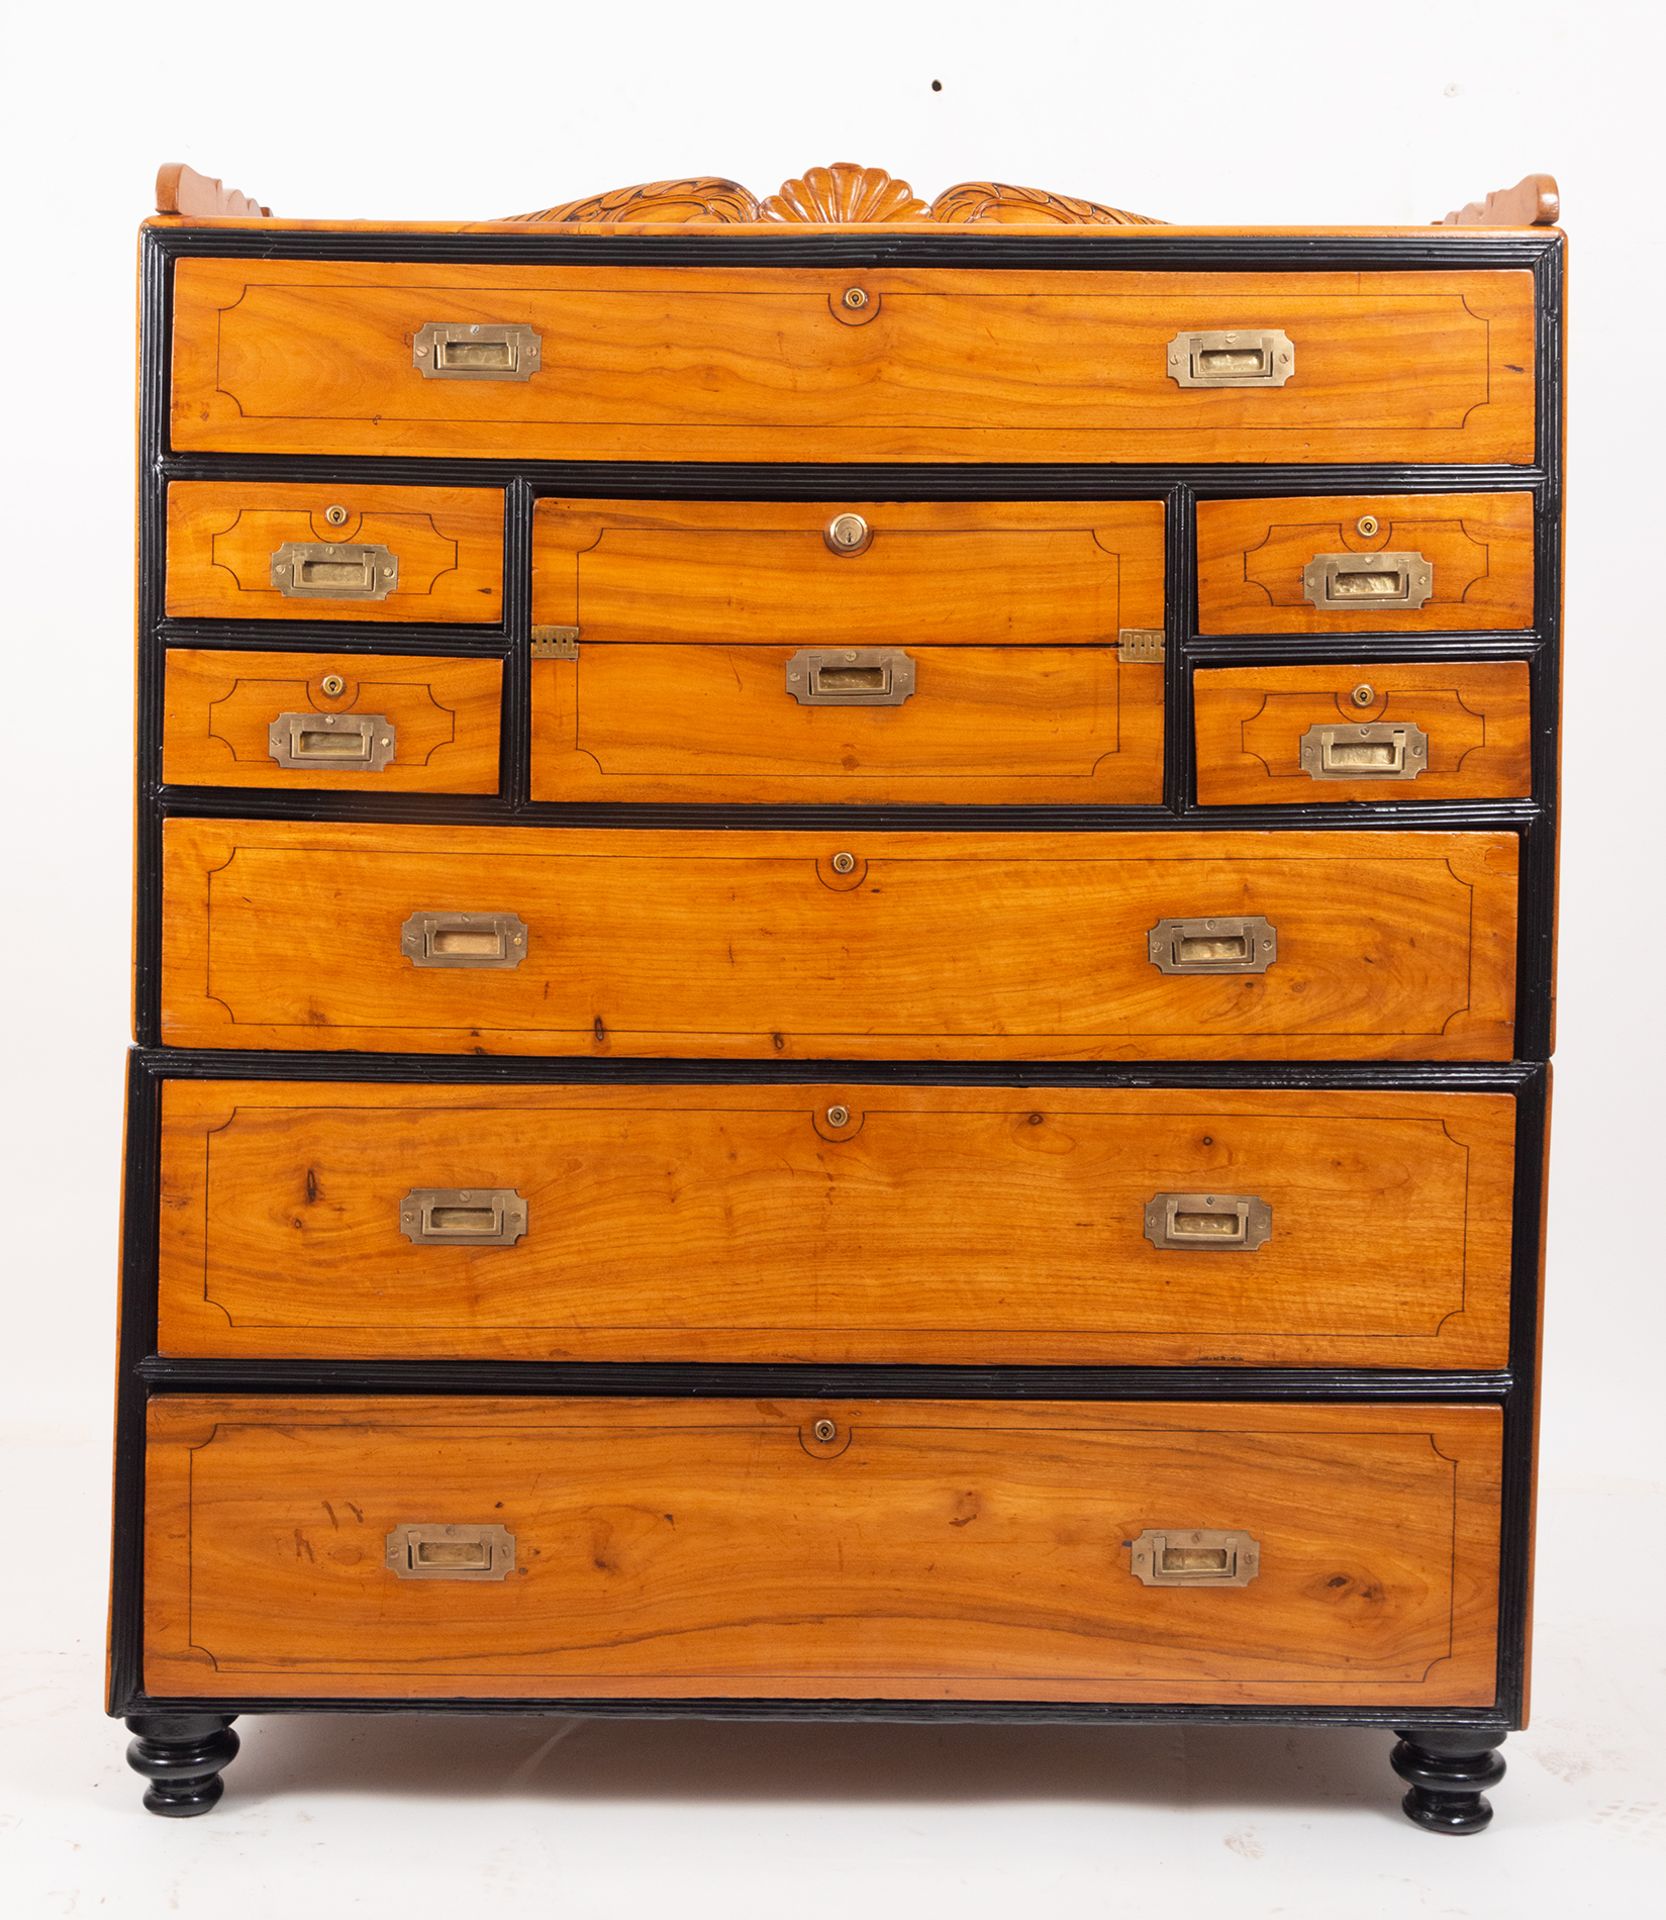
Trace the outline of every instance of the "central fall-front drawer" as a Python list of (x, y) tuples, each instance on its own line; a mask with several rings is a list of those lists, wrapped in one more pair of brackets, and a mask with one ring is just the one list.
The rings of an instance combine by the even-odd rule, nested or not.
[(1513, 1034), (1517, 843), (1512, 833), (1196, 832), (1073, 833), (602, 831), (174, 819), (164, 828), (163, 1040), (181, 1046), (795, 1058), (1509, 1058)]
[(949, 1401), (168, 1397), (149, 1404), (146, 1496), (145, 1685), (156, 1696), (238, 1698), (874, 1698), (1490, 1705), (1496, 1690), (1500, 1419), (1497, 1407)]
[(1503, 1366), (1507, 1351), (1514, 1105), (1509, 1095), (1460, 1092), (1027, 1088), (864, 1084), (432, 1086), (178, 1080), (163, 1087), (159, 1346), (193, 1356), (957, 1364)]

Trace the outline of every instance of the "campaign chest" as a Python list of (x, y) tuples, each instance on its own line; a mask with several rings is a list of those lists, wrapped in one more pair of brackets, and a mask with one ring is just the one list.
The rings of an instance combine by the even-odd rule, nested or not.
[(1407, 1813), (1433, 1831), (1478, 1831), (1506, 1732), (1525, 1724), (1543, 1205), (1552, 1030), (1561, 532), (1563, 242), (1542, 176), (1431, 228), (1205, 230), (988, 182), (922, 200), (883, 172), (838, 165), (758, 197), (718, 178), (665, 182), (471, 227), (287, 222), (183, 168), (165, 168), (142, 242), (135, 1033), (129, 1081), (109, 1699), (158, 1814), (212, 1807), (244, 1713), (458, 1706), (607, 1714), (1324, 1723), (1395, 1729)]

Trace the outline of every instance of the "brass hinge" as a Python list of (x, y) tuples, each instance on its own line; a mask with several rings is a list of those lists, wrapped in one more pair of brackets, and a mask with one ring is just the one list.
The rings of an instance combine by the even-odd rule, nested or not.
[(579, 627), (544, 625), (531, 628), (531, 656), (535, 659), (558, 659), (577, 660), (579, 652)]
[(1163, 629), (1143, 629), (1129, 628), (1120, 630), (1118, 644), (1120, 660), (1129, 663), (1163, 663), (1166, 658), (1165, 635)]

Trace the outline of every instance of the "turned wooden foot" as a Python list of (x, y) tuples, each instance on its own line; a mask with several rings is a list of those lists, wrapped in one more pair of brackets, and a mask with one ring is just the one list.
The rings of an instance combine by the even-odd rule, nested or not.
[(149, 1812), (166, 1817), (189, 1817), (209, 1811), (224, 1792), (220, 1772), (236, 1756), (241, 1742), (231, 1727), (232, 1715), (159, 1713), (129, 1717), (125, 1725), (136, 1736), (127, 1747), (127, 1763), (149, 1782), (142, 1800)]
[(1505, 1775), (1505, 1760), (1496, 1749), (1505, 1737), (1461, 1730), (1401, 1729), (1390, 1760), (1395, 1772), (1410, 1785), (1401, 1803), (1408, 1818), (1429, 1831), (1456, 1834), (1478, 1833), (1492, 1821), (1493, 1809), (1483, 1790), (1495, 1786)]

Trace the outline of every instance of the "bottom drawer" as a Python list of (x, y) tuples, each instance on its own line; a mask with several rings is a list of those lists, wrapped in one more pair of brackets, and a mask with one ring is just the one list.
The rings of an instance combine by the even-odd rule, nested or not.
[(754, 1697), (1469, 1706), (1494, 1700), (1501, 1418), (1496, 1407), (999, 1402), (265, 1397), (176, 1396), (149, 1407), (145, 1685), (156, 1696), (217, 1698)]

